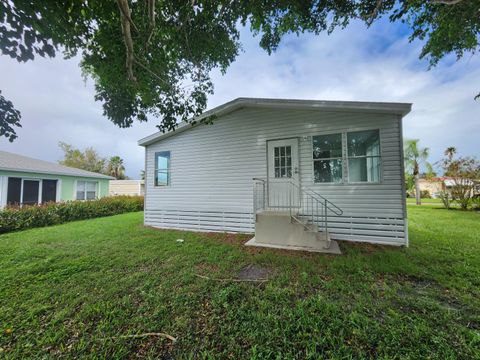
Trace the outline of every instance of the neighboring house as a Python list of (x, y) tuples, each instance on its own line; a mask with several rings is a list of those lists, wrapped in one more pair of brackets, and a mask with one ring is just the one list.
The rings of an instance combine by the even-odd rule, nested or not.
[[(144, 146), (146, 157), (145, 186), (145, 224), (156, 227), (208, 231), (255, 233), (250, 245), (337, 252), (337, 245), (329, 239), (359, 241), (396, 245), (408, 245), (403, 162), (402, 118), (411, 110), (411, 104), (390, 103), (239, 98), (202, 114), (194, 126), (185, 124), (168, 133), (159, 132), (140, 140), (139, 145)], [(198, 121), (214, 114), (213, 125), (201, 125)]]
[(24, 204), (37, 204), (54, 201), (83, 200), (97, 199), (108, 195), (109, 181), (112, 177), (62, 165), (15, 154), (8, 152), (0, 151), (0, 206)]
[(110, 180), (109, 185), (109, 195), (112, 196), (124, 195), (137, 196), (144, 196), (144, 180)]
[(472, 195), (480, 193), (480, 181), (473, 181), (469, 179), (464, 178), (455, 180), (455, 178), (449, 177), (437, 177), (429, 179), (419, 179), (419, 183), (420, 191), (428, 191), (430, 195), (434, 198), (438, 198), (441, 192), (444, 191), (450, 193), (452, 189), (455, 185), (461, 185), (472, 186)]
[(428, 191), (431, 197), (437, 198), (440, 193), (441, 192), (445, 190), (445, 186), (443, 178), (439, 178), (423, 179), (423, 178), (418, 180), (418, 181), (420, 192), (427, 191)]

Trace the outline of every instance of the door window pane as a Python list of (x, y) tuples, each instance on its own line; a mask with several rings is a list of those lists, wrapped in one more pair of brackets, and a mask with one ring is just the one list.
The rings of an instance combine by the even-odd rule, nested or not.
[(282, 146), (274, 148), (274, 174), (275, 178), (292, 178), (292, 167), (291, 150), (291, 146)]
[(56, 196), (57, 180), (51, 180), (46, 179), (42, 180), (42, 197), (41, 199), (42, 203), (53, 202), (57, 201), (56, 200)]
[(342, 182), (342, 159), (334, 159), (332, 160), (320, 160), (314, 162), (314, 178), (315, 182), (339, 183)]
[(39, 191), (39, 181), (35, 180), (24, 180), (23, 183), (23, 199), (22, 204), (29, 205), (37, 204), (38, 203)]

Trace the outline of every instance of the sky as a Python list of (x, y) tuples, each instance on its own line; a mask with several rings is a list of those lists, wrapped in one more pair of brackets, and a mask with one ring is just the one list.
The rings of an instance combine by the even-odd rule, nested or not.
[[(300, 99), (406, 102), (413, 103), (413, 111), (404, 118), (404, 138), (420, 138), (421, 145), (430, 148), (430, 162), (440, 160), (446, 147), (455, 145), (459, 154), (480, 157), (479, 135), (480, 131), (480, 102), (473, 99), (480, 90), (480, 56), (467, 56), (458, 61), (452, 56), (446, 58), (436, 67), (429, 70), (428, 61), (418, 59), (422, 43), (408, 43), (408, 30), (403, 25), (381, 22), (368, 29), (361, 23), (354, 22), (344, 30), (338, 30), (331, 35), (290, 35), (284, 38), (276, 52), (269, 56), (258, 44), (260, 39), (252, 36), (248, 29), (242, 29), (241, 36), (243, 50), (224, 75), (214, 69), (212, 76), (215, 86), (215, 94), (209, 97), (208, 109), (238, 97), (289, 98)], [(104, 157), (118, 155), (124, 159), (127, 177), (139, 178), (144, 162), (144, 150), (136, 144), (138, 140), (157, 131), (158, 118), (145, 123), (137, 123), (129, 129), (120, 129), (103, 116), (101, 103), (94, 101), (93, 80), (82, 80), (78, 58), (64, 60), (60, 55), (53, 59), (38, 58), (26, 64), (20, 64), (6, 56), (0, 55), (0, 90), (22, 113), (22, 128), (17, 131), (18, 137), (12, 144), (5, 138), (0, 138), (0, 149), (49, 161), (59, 161), (63, 155), (57, 143), (63, 141), (79, 148), (93, 147)]]

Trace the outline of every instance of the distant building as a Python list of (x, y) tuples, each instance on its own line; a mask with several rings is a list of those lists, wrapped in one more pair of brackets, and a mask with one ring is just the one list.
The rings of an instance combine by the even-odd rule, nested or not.
[(135, 196), (139, 195), (142, 196), (144, 195), (144, 180), (110, 180), (109, 189), (109, 195), (112, 196), (126, 195)]
[[(429, 179), (419, 179), (419, 183), (420, 191), (428, 191), (430, 195), (434, 198), (439, 198), (440, 192), (445, 191), (450, 192), (453, 186), (460, 181), (463, 181), (465, 185), (473, 185), (474, 181), (468, 179), (458, 180), (457, 181), (451, 177), (437, 177)], [(480, 193), (480, 181), (474, 183), (475, 185), (473, 191), (475, 193)]]
[(9, 205), (31, 205), (49, 202), (55, 202), (75, 200), (92, 200), (107, 196), (109, 192), (109, 181), (112, 177), (80, 169), (69, 167), (8, 152), (0, 151), (0, 208)]

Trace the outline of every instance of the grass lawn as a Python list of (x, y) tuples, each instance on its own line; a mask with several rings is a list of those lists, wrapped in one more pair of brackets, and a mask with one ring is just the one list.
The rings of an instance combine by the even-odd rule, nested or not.
[[(451, 211), (429, 206), (409, 206), (411, 245), (409, 249), (345, 244), (343, 257), (246, 248), (240, 244), (248, 238), (244, 235), (204, 234), (149, 229), (142, 226), (142, 213), (133, 213), (8, 234), (0, 236), (0, 358), (64, 358), (81, 357), (104, 358), (230, 358), (235, 359), (342, 358), (480, 359), (480, 213)], [(221, 281), (198, 278), (195, 273), (222, 280), (235, 278), (239, 270), (251, 264), (270, 270), (269, 281), (262, 283)], [(120, 336), (162, 331), (177, 338), (176, 343), (159, 336), (127, 338)]]
[[(422, 198), (421, 201), (422, 205), (434, 205), (432, 204), (443, 206), (441, 199), (437, 198)], [(416, 199), (414, 198), (406, 198), (407, 205), (408, 204), (416, 204)], [(454, 204), (451, 205), (455, 205), (455, 202)]]

